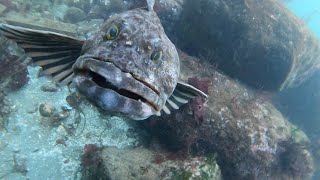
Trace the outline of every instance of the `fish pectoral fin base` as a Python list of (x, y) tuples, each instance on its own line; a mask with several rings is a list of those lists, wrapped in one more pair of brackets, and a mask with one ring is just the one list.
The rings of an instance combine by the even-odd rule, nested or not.
[(34, 63), (42, 67), (44, 74), (53, 78), (54, 81), (65, 85), (69, 85), (71, 83), (73, 74), (72, 67), (76, 60), (80, 55), (81, 49), (84, 42), (75, 38), (65, 35), (48, 31), (35, 30), (27, 28), (20, 27), (4, 24), (0, 24), (0, 34), (11, 40), (15, 41), (21, 48), (23, 48), (27, 55), (31, 57), (33, 62)]
[(207, 94), (206, 94), (200, 90), (186, 83), (180, 82), (178, 82), (176, 87), (174, 91), (170, 97), (169, 97), (164, 106), (161, 110), (167, 114), (171, 114), (171, 111), (174, 110), (179, 109), (180, 106), (187, 103), (192, 99), (196, 97), (200, 97), (204, 99), (205, 100), (207, 100), (208, 97)]

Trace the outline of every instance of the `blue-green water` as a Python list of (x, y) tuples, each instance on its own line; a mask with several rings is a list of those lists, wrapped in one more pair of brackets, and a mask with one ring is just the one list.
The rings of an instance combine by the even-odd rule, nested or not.
[(320, 1), (318, 0), (302, 0), (304, 1), (298, 0), (293, 0), (287, 4), (288, 8), (291, 9), (294, 13), (305, 21), (313, 32), (319, 37), (320, 37)]
[[(317, 37), (320, 38), (320, 0), (303, 0), (305, 1), (297, 0), (293, 0), (287, 3), (287, 7), (305, 22), (312, 32), (314, 32)], [(317, 118), (319, 114), (318, 108), (313, 105), (318, 103), (320, 99), (312, 97), (312, 101), (315, 103), (307, 104), (311, 101), (305, 99), (299, 102), (295, 100), (300, 98), (293, 98), (297, 106), (304, 104), (303, 105), (305, 111), (300, 111), (298, 110), (296, 114), (289, 113), (293, 117), (290, 119), (299, 119), (300, 122), (296, 121), (295, 123), (300, 124), (299, 126), (304, 128), (306, 132), (314, 132), (312, 133), (308, 133), (309, 137), (313, 139), (319, 139), (319, 123)], [(319, 91), (315, 87), (319, 85), (319, 75), (316, 73), (310, 81), (309, 80), (311, 86), (309, 86), (305, 83), (298, 88), (302, 88), (302, 94), (310, 94), (310, 91)], [(320, 174), (318, 169), (314, 175), (313, 179), (319, 179)], [(316, 143), (311, 144), (315, 147), (314, 154), (320, 153), (318, 151), (319, 147), (317, 147)], [(317, 119), (313, 121), (301, 121), (301, 119)], [(319, 162), (318, 156), (315, 159), (316, 162)], [(292, 103), (289, 103), (288, 106), (292, 106)], [(311, 118), (306, 118), (309, 114)], [(295, 111), (291, 109), (292, 113)], [(305, 118), (299, 118), (299, 116), (303, 117)]]

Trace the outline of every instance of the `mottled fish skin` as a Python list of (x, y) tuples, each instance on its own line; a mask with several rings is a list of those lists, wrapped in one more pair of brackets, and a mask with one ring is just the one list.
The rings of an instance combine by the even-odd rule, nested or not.
[[(180, 70), (179, 58), (175, 47), (166, 35), (158, 17), (154, 11), (148, 11), (145, 9), (135, 9), (114, 16), (108, 19), (96, 33), (89, 39), (85, 43), (82, 49), (82, 54), (75, 63), (73, 67), (75, 73), (74, 82), (81, 93), (87, 97), (101, 108), (110, 111), (119, 112), (133, 119), (145, 119), (154, 114), (159, 113), (166, 101), (173, 92), (177, 84)], [(105, 79), (115, 87), (123, 90), (123, 95), (119, 94), (112, 90), (103, 88), (97, 85), (97, 80)], [(119, 34), (115, 39), (109, 40), (105, 38), (107, 31), (115, 25), (119, 30)], [(151, 60), (152, 53), (161, 52), (162, 54), (161, 58), (157, 60)], [(140, 95), (144, 99), (139, 101)], [(99, 77), (94, 77), (99, 73)], [(134, 93), (129, 95), (128, 92)], [(136, 98), (135, 101), (132, 97)], [(94, 73), (93, 75), (89, 71)]]

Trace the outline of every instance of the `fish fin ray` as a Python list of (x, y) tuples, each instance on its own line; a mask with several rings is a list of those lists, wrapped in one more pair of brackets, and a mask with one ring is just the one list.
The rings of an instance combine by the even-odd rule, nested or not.
[(209, 99), (208, 98), (207, 94), (206, 94), (200, 90), (189, 84), (182, 82), (178, 82), (176, 87), (174, 91), (174, 94), (176, 91), (178, 95), (179, 94), (184, 98), (192, 98), (197, 97), (199, 96), (205, 100)]
[(167, 106), (165, 104), (162, 109), (166, 114), (171, 114), (171, 112)]
[(31, 57), (33, 62), (38, 65), (42, 67), (46, 75), (52, 77), (53, 80), (59, 83), (63, 81), (62, 85), (63, 84), (70, 84), (72, 75), (72, 66), (80, 55), (81, 51), (84, 41), (65, 35), (58, 33), (47, 31), (37, 30), (4, 24), (0, 24), (0, 34), (16, 42), (20, 47), (24, 49), (27, 55)]
[(147, 7), (148, 11), (153, 11), (154, 6), (155, 2), (155, 0), (147, 0)]
[(163, 111), (167, 114), (171, 114), (166, 112), (168, 112), (179, 109), (182, 105), (187, 103), (192, 99), (199, 96), (205, 100), (207, 100), (208, 96), (205, 93), (198, 89), (186, 83), (180, 82), (179, 81), (174, 91), (170, 97), (167, 100), (163, 108)]

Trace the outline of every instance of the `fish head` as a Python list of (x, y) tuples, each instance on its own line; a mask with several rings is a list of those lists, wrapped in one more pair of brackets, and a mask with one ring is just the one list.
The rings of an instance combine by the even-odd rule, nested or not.
[(137, 120), (145, 119), (154, 114), (158, 114), (174, 90), (177, 84), (180, 70), (179, 58), (176, 48), (166, 35), (159, 19), (155, 12), (144, 9), (134, 9), (111, 17), (106, 21), (94, 35), (84, 42), (81, 55), (73, 66), (74, 76), (73, 80), (78, 90), (92, 102), (102, 109), (107, 111), (122, 115)]

